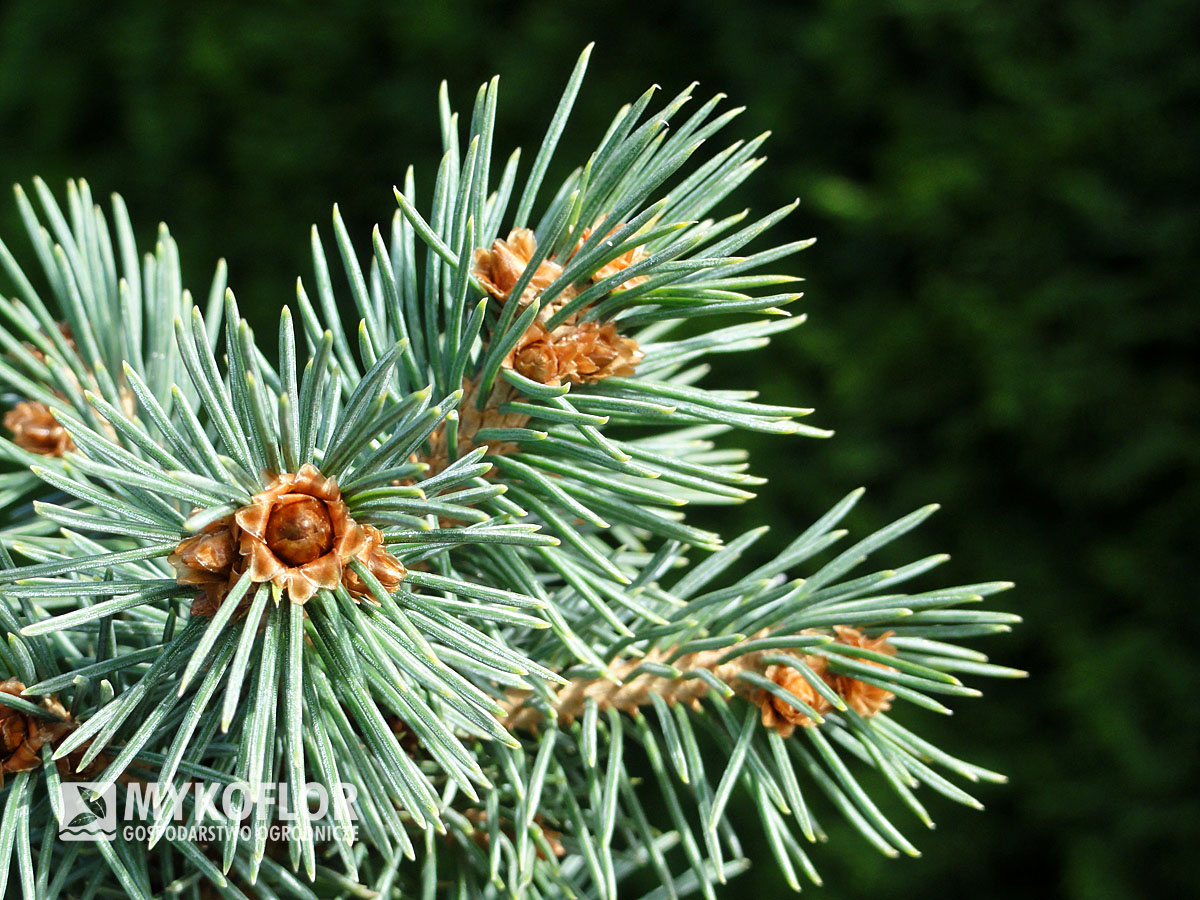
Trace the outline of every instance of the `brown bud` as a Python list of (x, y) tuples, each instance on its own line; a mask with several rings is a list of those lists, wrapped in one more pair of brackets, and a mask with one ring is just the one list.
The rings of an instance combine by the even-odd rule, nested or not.
[(4, 425), (13, 433), (13, 441), (21, 448), (40, 455), (59, 457), (76, 448), (64, 427), (57, 422), (47, 405), (37, 401), (21, 401), (5, 414)]
[[(500, 300), (508, 300), (537, 249), (533, 231), (522, 228), (512, 230), (506, 240), (495, 240), (489, 250), (475, 250), (473, 273), (488, 293)], [(562, 274), (562, 266), (550, 260), (543, 260), (519, 299), (520, 304), (527, 304)]]
[(553, 345), (549, 340), (539, 339), (526, 344), (513, 356), (512, 367), (516, 372), (529, 379), (544, 384), (558, 384), (558, 358)]
[(246, 558), (253, 582), (270, 582), (287, 591), (292, 603), (304, 604), (320, 589), (334, 589), (341, 580), (345, 563), (367, 546), (367, 535), (348, 514), (336, 482), (326, 478), (312, 465), (306, 464), (296, 473), (282, 474), (266, 489), (253, 497), (250, 504), (238, 510), (233, 517), (240, 530), (239, 551)]
[[(407, 573), (405, 566), (387, 551), (384, 545), (382, 533), (374, 526), (366, 525), (362, 528), (367, 537), (367, 544), (356, 556), (389, 594), (397, 589)], [(343, 584), (353, 596), (369, 596), (370, 592), (366, 585), (352, 568), (346, 566), (343, 576)]]
[[(764, 690), (759, 699), (763, 726), (777, 729), (783, 737), (789, 737), (796, 726), (806, 728), (816, 724), (812, 718), (771, 692)], [(764, 672), (765, 676), (795, 696), (822, 716), (833, 707), (795, 668), (784, 665), (772, 665)], [(826, 661), (822, 656), (805, 656), (803, 661), (820, 677), (825, 677)]]
[(627, 376), (633, 374), (636, 365), (644, 357), (635, 340), (619, 335), (613, 323), (569, 322), (549, 332), (540, 322), (534, 322), (503, 363), (525, 377), (546, 384), (560, 385), (564, 380), (574, 383), (594, 383), (610, 376)]
[(178, 584), (199, 586), (203, 592), (192, 604), (191, 611), (193, 615), (214, 615), (225, 596), (244, 572), (244, 563), (239, 550), (238, 528), (231, 515), (210, 524), (198, 534), (183, 540), (168, 557), (168, 563), (174, 568)]
[(333, 527), (326, 504), (312, 497), (296, 494), (281, 497), (275, 504), (268, 520), (265, 537), (267, 545), (279, 559), (291, 566), (300, 566), (310, 562), (325, 554), (331, 549), (333, 541)]
[[(0, 705), (0, 775), (31, 770), (41, 765), (41, 747), (48, 742), (53, 743), (72, 730), (73, 725), (67, 712), (58, 701), (47, 697), (39, 704), (57, 719), (42, 719), (8, 706)], [(26, 687), (23, 683), (15, 679), (9, 679), (0, 683), (0, 692), (19, 698)]]
[(210, 524), (200, 533), (183, 540), (168, 557), (168, 562), (174, 568), (179, 584), (206, 584), (226, 581), (238, 556), (233, 519), (231, 515)]
[[(870, 717), (889, 709), (895, 695), (884, 688), (864, 682), (847, 675), (837, 675), (832, 677), (832, 685), (842, 699), (861, 716)], [(887, 639), (894, 633), (888, 632), (873, 640), (850, 626), (835, 626), (836, 642), (844, 645), (861, 648), (895, 656), (896, 650)], [(895, 670), (877, 661), (861, 660), (889, 672)]]

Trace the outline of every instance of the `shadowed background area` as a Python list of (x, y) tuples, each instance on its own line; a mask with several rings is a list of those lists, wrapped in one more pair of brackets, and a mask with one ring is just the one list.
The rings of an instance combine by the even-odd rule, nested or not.
[[(747, 107), (728, 140), (772, 129), (768, 163), (736, 196), (760, 215), (799, 194), (804, 203), (776, 232), (777, 241), (817, 235), (819, 243), (786, 265), (806, 279), (808, 323), (757, 356), (732, 359), (710, 379), (761, 388), (765, 401), (817, 406), (812, 423), (838, 430), (832, 442), (763, 437), (749, 442), (757, 471), (772, 476), (759, 501), (706, 518), (729, 536), (762, 522), (774, 526), (767, 551), (860, 483), (870, 490), (852, 526), (870, 529), (933, 499), (946, 507), (890, 563), (941, 550), (953, 554), (939, 584), (1009, 577), (1019, 589), (997, 600), (1025, 617), (1026, 625), (985, 647), (997, 661), (1032, 670), (1033, 680), (985, 685), (986, 700), (961, 703), (949, 721), (911, 707), (903, 714), (948, 749), (1012, 775), (1010, 786), (982, 788), (983, 815), (930, 798), (939, 831), (929, 835), (895, 809), (925, 858), (890, 863), (832, 819), (831, 846), (813, 851), (831, 898), (944, 896), (1096, 898), (1184, 894), (1199, 830), (1200, 676), (1194, 603), (1200, 440), (1200, 387), (1186, 351), (1196, 341), (1195, 262), (1200, 256), (1200, 122), (1184, 110), (1200, 108), (1199, 6), (1186, 0), (1142, 3), (922, 0), (728, 3), (474, 4), (464, 2), (273, 4), (270, 12), (230, 1), (180, 6), (140, 0), (75, 6), (50, 0), (8, 0), (0, 9), (0, 182), (86, 177), (99, 197), (120, 190), (147, 246), (161, 217), (181, 242), (187, 284), (203, 293), (218, 255), (230, 262), (230, 283), (267, 345), (298, 273), (309, 279), (308, 230), (338, 200), (359, 244), (394, 211), (391, 189), (411, 161), (428, 186), (439, 156), (435, 96), (440, 78), (450, 79), (455, 107), (468, 110), (478, 83), (501, 73), (498, 152), (522, 144), (530, 160), (575, 57), (590, 39), (599, 42), (558, 161), (583, 162), (617, 107), (656, 81), (672, 95), (693, 79)], [(745, 838), (759, 864), (723, 894), (784, 895), (769, 852), (748, 829)], [(31, 262), (14, 204), (0, 205), (0, 235)]]

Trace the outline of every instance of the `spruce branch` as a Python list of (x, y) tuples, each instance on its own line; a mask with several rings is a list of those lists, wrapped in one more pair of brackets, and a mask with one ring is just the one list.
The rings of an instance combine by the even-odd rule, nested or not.
[[(581, 56), (524, 181), (518, 152), (495, 158), (499, 81), (480, 87), (469, 118), (453, 113), (445, 86), (439, 98), (444, 153), (427, 202), (406, 172), (389, 222), (358, 249), (335, 206), (331, 242), (312, 229), (313, 273), (265, 346), (255, 340), (220, 263), (201, 306), (182, 284), (178, 250), (165, 227), (141, 257), (122, 201), (102, 212), (85, 182), (69, 182), (65, 208), (40, 181), (15, 195), (41, 274), (28, 277), (4, 243), (0, 260), (13, 296), (0, 295), (0, 386), (6, 402), (0, 567), (0, 893), (36, 899), (117, 894), (134, 897), (619, 897), (628, 877), (649, 868), (662, 884), (653, 897), (715, 892), (749, 863), (729, 801), (740, 791), (752, 798), (773, 855), (791, 886), (818, 879), (806, 845), (824, 836), (818, 818), (837, 813), (883, 854), (918, 852), (861, 779), (871, 772), (927, 827), (923, 788), (975, 807), (979, 802), (950, 779), (1003, 780), (936, 747), (911, 730), (909, 705), (940, 714), (977, 693), (967, 676), (1020, 677), (959, 642), (1009, 630), (1015, 616), (968, 607), (1009, 586), (1001, 582), (906, 592), (946, 557), (862, 573), (859, 566), (934, 512), (929, 506), (839, 550), (857, 490), (752, 572), (739, 561), (766, 529), (728, 539), (688, 521), (691, 507), (746, 502), (762, 483), (730, 440), (738, 431), (828, 437), (800, 421), (809, 408), (760, 401), (755, 390), (709, 383), (709, 354), (752, 352), (804, 319), (788, 313), (796, 277), (771, 270), (811, 241), (758, 248), (795, 203), (756, 219), (716, 210), (759, 165), (763, 136), (701, 153), (738, 116), (716, 96), (688, 115), (692, 86), (664, 103), (652, 89), (619, 111), (594, 152), (554, 189), (543, 183), (583, 79), (591, 48)], [(153, 783), (189, 823), (224, 827), (220, 841), (175, 834), (160, 817), (145, 839), (83, 845), (60, 839), (62, 781), (85, 780), (120, 794)], [(301, 827), (282, 843), (196, 802), (186, 787), (243, 785), (257, 799), (250, 823), (271, 824), (290, 798), (324, 787), (339, 837), (316, 839), (304, 803), (293, 803)]]

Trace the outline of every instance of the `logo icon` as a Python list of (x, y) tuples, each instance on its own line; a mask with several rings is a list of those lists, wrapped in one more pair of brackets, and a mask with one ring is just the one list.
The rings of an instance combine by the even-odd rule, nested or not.
[(82, 842), (113, 841), (116, 835), (115, 785), (109, 785), (98, 791), (99, 783), (89, 782), (63, 782), (60, 786), (60, 795), (62, 802), (62, 816), (59, 829), (59, 838), (65, 842), (77, 841)]

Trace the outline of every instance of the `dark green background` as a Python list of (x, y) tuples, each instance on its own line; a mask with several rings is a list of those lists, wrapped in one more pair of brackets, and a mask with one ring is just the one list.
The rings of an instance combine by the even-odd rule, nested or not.
[[(502, 74), (499, 148), (536, 145), (575, 56), (589, 39), (599, 42), (561, 157), (582, 161), (617, 106), (655, 81), (673, 93), (693, 78), (750, 108), (733, 130), (746, 137), (771, 128), (770, 160), (738, 198), (761, 213), (800, 194), (804, 203), (776, 236), (820, 238), (790, 269), (807, 277), (809, 323), (767, 352), (716, 371), (713, 379), (760, 386), (768, 400), (816, 405), (816, 423), (839, 430), (834, 441), (755, 439), (756, 469), (773, 477), (759, 502), (721, 516), (727, 534), (766, 520), (780, 541), (857, 484), (872, 489), (855, 525), (866, 529), (933, 499), (946, 506), (908, 545), (904, 558), (942, 549), (954, 554), (947, 579), (1013, 578), (1019, 589), (1002, 598), (1027, 624), (991, 646), (997, 660), (1031, 669), (1033, 680), (988, 686), (988, 697), (944, 721), (915, 710), (905, 714), (952, 749), (1012, 774), (1010, 786), (983, 788), (984, 815), (931, 799), (940, 830), (916, 837), (927, 853), (920, 861), (886, 862), (849, 833), (815, 852), (830, 898), (1179, 896), (1195, 883), (1199, 669), (1195, 649), (1198, 387), (1186, 348), (1195, 343), (1200, 79), (1196, 2), (1049, 2), (601, 3), (275, 3), (208, 2), (186, 11), (156, 0), (87, 5), (9, 0), (0, 6), (0, 181), (87, 176), (97, 194), (122, 191), (147, 242), (158, 218), (167, 220), (183, 246), (187, 283), (202, 290), (217, 256), (229, 259), (232, 284), (265, 336), (306, 262), (307, 229), (338, 200), (358, 236), (392, 212), (391, 188), (411, 161), (428, 177), (437, 159), (435, 88), (447, 76), (458, 108), (468, 107), (478, 82)], [(780, 895), (765, 847), (761, 864), (725, 894)], [(14, 206), (5, 203), (0, 225), (9, 244), (22, 244)]]

